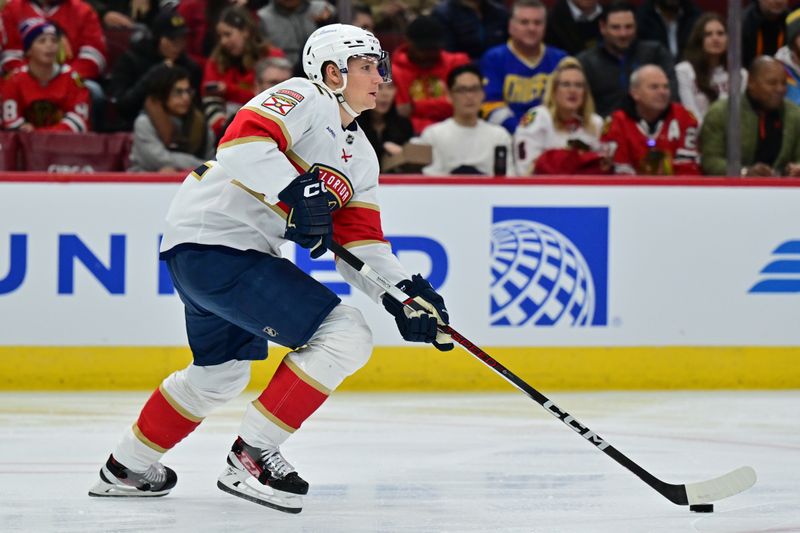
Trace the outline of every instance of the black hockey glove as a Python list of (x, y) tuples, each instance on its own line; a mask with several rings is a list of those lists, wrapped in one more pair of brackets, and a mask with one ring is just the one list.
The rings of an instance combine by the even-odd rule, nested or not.
[(394, 316), (398, 328), (404, 340), (411, 342), (420, 342), (431, 343), (442, 352), (452, 350), (454, 346), (450, 335), (437, 331), (437, 324), (446, 326), (449, 322), (449, 315), (445, 307), (443, 299), (421, 275), (415, 273), (410, 280), (403, 280), (396, 285), (425, 310), (413, 310), (388, 295), (383, 296), (382, 301), (386, 310)]
[(294, 241), (304, 248), (310, 249), (310, 256), (316, 259), (324, 254), (327, 250), (326, 242), (331, 237), (333, 229), (330, 202), (336, 202), (335, 197), (326, 189), (324, 184), (319, 179), (319, 170), (314, 168), (314, 171), (302, 174), (296, 178), (283, 190), (279, 194), (279, 199), (288, 205), (290, 209), (286, 221), (286, 227), (284, 238)]

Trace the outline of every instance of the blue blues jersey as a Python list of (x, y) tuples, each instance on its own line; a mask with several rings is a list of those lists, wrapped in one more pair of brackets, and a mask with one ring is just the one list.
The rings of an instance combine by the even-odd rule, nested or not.
[(484, 114), (489, 122), (503, 125), (509, 132), (513, 133), (520, 119), (528, 109), (541, 104), (549, 77), (559, 63), (567, 54), (561, 49), (543, 45), (543, 52), (534, 64), (514, 49), (510, 40), (508, 43), (491, 48), (481, 57), (480, 68), (485, 80), (485, 102), (483, 108)]

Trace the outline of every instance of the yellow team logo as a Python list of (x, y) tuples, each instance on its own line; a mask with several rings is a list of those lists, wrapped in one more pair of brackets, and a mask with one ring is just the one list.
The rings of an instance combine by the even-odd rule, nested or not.
[(542, 73), (531, 77), (527, 77), (510, 74), (506, 76), (504, 80), (503, 93), (505, 102), (510, 103), (524, 103), (533, 100), (540, 99), (543, 95), (550, 75)]

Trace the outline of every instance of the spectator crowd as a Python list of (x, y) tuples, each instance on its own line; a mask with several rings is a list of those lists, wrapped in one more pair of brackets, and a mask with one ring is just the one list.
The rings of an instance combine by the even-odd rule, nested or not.
[[(75, 134), (128, 132), (132, 139), (127, 167), (132, 171), (171, 172), (192, 168), (213, 157), (215, 147), (236, 111), (253, 97), (303, 71), (299, 64), (305, 40), (318, 26), (344, 21), (373, 31), (391, 55), (393, 81), (380, 87), (376, 107), (357, 118), (379, 157), (383, 172), (525, 176), (537, 174), (725, 175), (731, 118), (728, 103), (730, 84), (726, 1), (703, 3), (721, 11), (703, 11), (691, 0), (609, 0), (370, 0), (351, 4), (343, 21), (334, 0), (9, 0), (0, 7), (0, 58), (3, 129), (26, 135), (42, 131), (60, 131)], [(788, 0), (747, 0), (741, 22), (740, 124), (742, 176), (800, 176), (800, 9)]]

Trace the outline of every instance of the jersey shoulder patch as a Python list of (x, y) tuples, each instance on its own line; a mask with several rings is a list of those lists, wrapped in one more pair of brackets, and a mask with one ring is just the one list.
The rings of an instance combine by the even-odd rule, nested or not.
[(526, 126), (530, 124), (535, 120), (537, 113), (537, 108), (535, 107), (528, 110), (523, 116), (520, 121), (519, 126)]

